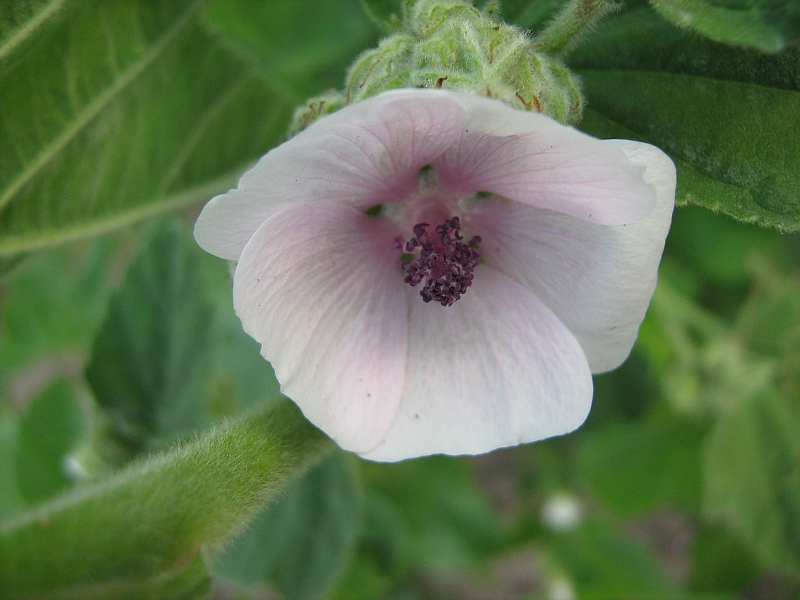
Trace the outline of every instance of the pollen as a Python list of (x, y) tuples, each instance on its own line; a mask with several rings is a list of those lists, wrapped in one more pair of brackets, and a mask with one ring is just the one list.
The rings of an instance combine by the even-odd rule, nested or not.
[(404, 281), (414, 287), (424, 282), (420, 295), (425, 303), (435, 301), (444, 306), (452, 306), (467, 290), (472, 285), (475, 268), (481, 260), (481, 236), (474, 236), (466, 243), (460, 231), (460, 218), (456, 216), (435, 227), (435, 235), (428, 234), (429, 223), (419, 223), (413, 227), (414, 236), (407, 241), (402, 248), (407, 253), (412, 254), (413, 260), (405, 260), (400, 263), (405, 274)]

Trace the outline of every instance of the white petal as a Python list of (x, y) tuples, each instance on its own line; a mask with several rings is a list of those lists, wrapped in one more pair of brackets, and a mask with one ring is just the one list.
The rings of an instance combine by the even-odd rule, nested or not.
[(478, 265), (474, 284), (461, 299), (449, 308), (422, 302), (416, 289), (408, 289), (415, 296), (411, 301), (408, 366), (405, 390), (393, 425), (381, 443), (373, 450), (362, 454), (365, 458), (382, 461), (393, 461), (429, 454), (475, 454), (569, 432), (583, 423), (591, 404), (592, 386), (590, 371), (581, 347), (564, 325), (529, 290), (510, 278), (484, 265)]
[(279, 209), (280, 205), (274, 202), (265, 202), (262, 194), (255, 191), (248, 192), (237, 190), (232, 190), (227, 193), (212, 198), (203, 209), (195, 225), (194, 236), (199, 246), (213, 255), (229, 260), (238, 260), (245, 246), (255, 231), (265, 220)]
[[(403, 200), (416, 189), (420, 169), (442, 154), (460, 134), (466, 117), (465, 109), (448, 94), (424, 90), (396, 90), (349, 106), (321, 119), (290, 140), (270, 151), (250, 170), (242, 176), (237, 189), (216, 198), (205, 208), (198, 221), (196, 235), (202, 248), (225, 258), (237, 258), (248, 239), (277, 206), (288, 203), (330, 200), (346, 202), (362, 208), (386, 202)], [(216, 240), (224, 235), (225, 241)]]
[(262, 344), (262, 355), (272, 363), (284, 394), (297, 403), (309, 420), (328, 434), (343, 448), (358, 452), (369, 451), (383, 438), (395, 415), (404, 384), (407, 347), (407, 303), (397, 252), (391, 248), (396, 234), (388, 223), (343, 204), (319, 203), (312, 206), (292, 205), (277, 212), (260, 227), (244, 249), (234, 277), (234, 305), (246, 332)]
[(551, 210), (601, 224), (620, 224), (635, 221), (650, 213), (655, 201), (653, 190), (642, 181), (642, 168), (630, 161), (616, 144), (596, 139), (539, 114), (516, 110), (498, 101), (469, 94), (453, 94), (470, 114), (463, 136), (433, 165), (446, 188), (458, 194), (468, 194), (479, 190), (491, 192), (536, 207)]
[(657, 148), (639, 142), (612, 140), (632, 161), (645, 168), (644, 178), (654, 189), (657, 200), (653, 211), (645, 218), (627, 225), (605, 226), (511, 202), (489, 206), (487, 214), (473, 218), (470, 232), (484, 236), (484, 257), (488, 263), (528, 286), (553, 310), (579, 340), (585, 351), (593, 372), (598, 373), (615, 368), (628, 357), (655, 288), (658, 268), (671, 219), (675, 192), (675, 168), (671, 160)]

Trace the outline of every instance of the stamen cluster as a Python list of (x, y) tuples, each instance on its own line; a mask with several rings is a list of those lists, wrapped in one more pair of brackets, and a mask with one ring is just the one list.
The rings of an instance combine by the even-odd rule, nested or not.
[(415, 261), (402, 261), (401, 266), (406, 275), (404, 281), (413, 287), (425, 280), (425, 284), (420, 294), (424, 302), (437, 301), (443, 306), (451, 306), (472, 284), (475, 268), (481, 259), (480, 236), (473, 236), (467, 244), (463, 242), (464, 237), (460, 233), (460, 218), (455, 216), (435, 228), (436, 235), (432, 238), (427, 231), (428, 223), (420, 223), (414, 226), (414, 236), (405, 243), (404, 250), (409, 253), (413, 253), (420, 247), (419, 256)]

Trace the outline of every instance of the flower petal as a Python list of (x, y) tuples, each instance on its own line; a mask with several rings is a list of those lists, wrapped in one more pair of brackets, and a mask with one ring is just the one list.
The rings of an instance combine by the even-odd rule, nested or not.
[[(237, 258), (245, 243), (276, 207), (284, 203), (330, 200), (346, 202), (364, 209), (385, 202), (402, 200), (417, 187), (420, 168), (430, 163), (459, 137), (466, 117), (465, 109), (448, 94), (430, 90), (396, 90), (349, 106), (321, 119), (290, 140), (270, 151), (240, 179), (237, 189), (212, 200), (201, 214), (196, 227), (198, 243), (208, 251), (227, 258)], [(224, 231), (228, 237), (224, 244), (216, 243), (217, 231)]]
[(619, 366), (629, 354), (655, 288), (658, 268), (671, 219), (675, 193), (675, 168), (671, 160), (659, 149), (644, 143), (612, 139), (612, 144), (624, 152), (635, 164), (643, 166), (645, 181), (653, 187), (657, 200), (653, 211), (641, 221), (617, 226), (603, 226), (553, 212), (511, 202), (487, 203), (487, 212), (473, 218), (469, 227), (482, 236), (485, 261), (527, 286), (552, 309), (579, 340), (595, 373), (603, 372)]
[(321, 202), (312, 206), (292, 205), (277, 212), (261, 226), (244, 249), (234, 277), (234, 305), (246, 332), (262, 344), (262, 355), (272, 363), (283, 392), (298, 404), (308, 419), (331, 436), (343, 449), (359, 452), (369, 451), (383, 438), (395, 415), (404, 384), (407, 347), (407, 301), (397, 252), (391, 248), (396, 233), (389, 222), (368, 216), (348, 205)]
[(655, 201), (653, 189), (642, 181), (642, 167), (631, 162), (615, 143), (593, 138), (543, 115), (517, 110), (497, 101), (473, 95), (452, 93), (470, 114), (463, 135), (434, 165), (441, 182), (452, 192), (460, 194), (488, 191), (525, 204), (558, 212), (601, 224), (621, 224), (635, 221), (650, 213)]
[(449, 308), (423, 303), (415, 289), (411, 290), (408, 368), (404, 393), (392, 427), (377, 447), (361, 456), (372, 460), (393, 461), (429, 454), (475, 454), (569, 432), (583, 423), (591, 404), (592, 382), (588, 365), (580, 345), (558, 318), (526, 288), (509, 277), (481, 264), (476, 271), (474, 283), (462, 299)]
[(203, 209), (195, 225), (194, 236), (199, 246), (213, 255), (229, 260), (238, 260), (245, 246), (260, 225), (280, 208), (280, 204), (273, 202), (264, 202), (264, 195), (254, 191), (248, 192), (236, 189), (211, 199)]

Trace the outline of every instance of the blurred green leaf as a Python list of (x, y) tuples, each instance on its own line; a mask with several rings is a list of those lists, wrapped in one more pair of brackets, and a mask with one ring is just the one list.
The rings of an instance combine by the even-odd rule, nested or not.
[[(99, 584), (91, 583), (87, 585), (29, 596), (24, 596), (25, 600), (32, 598), (44, 600), (202, 600), (208, 598), (213, 586), (213, 582), (202, 558), (198, 554), (186, 564), (179, 564), (173, 569), (167, 569), (154, 576), (140, 579), (121, 579)], [(0, 598), (6, 597), (0, 591)], [(9, 598), (18, 598), (16, 595)]]
[(12, 273), (13, 273), (17, 266), (21, 264), (26, 256), (25, 253), (13, 256), (5, 257), (0, 257), (0, 283)]
[(693, 533), (691, 551), (691, 572), (689, 576), (689, 586), (692, 591), (704, 593), (724, 592), (745, 593), (758, 576), (759, 570), (752, 555), (724, 526), (701, 523)]
[(608, 19), (599, 30), (574, 52), (570, 61), (582, 78), (590, 109), (582, 126), (589, 133), (603, 137), (625, 137), (650, 142), (669, 152), (679, 168), (677, 202), (697, 204), (742, 220), (788, 231), (800, 230), (800, 49), (794, 48), (773, 56), (717, 44), (674, 29), (645, 9), (636, 9)]
[(704, 512), (709, 518), (723, 521), (749, 546), (764, 565), (796, 574), (800, 573), (800, 415), (796, 401), (789, 401), (779, 396), (769, 395), (756, 399), (721, 417), (714, 427), (705, 451), (705, 471)]
[(348, 65), (359, 53), (375, 44), (378, 38), (378, 29), (368, 16), (360, 0), (340, 0), (336, 2), (320, 2), (316, 0), (293, 0), (289, 2), (264, 2), (260, 0), (211, 0), (204, 5), (204, 21), (208, 28), (225, 41), (225, 45), (263, 77), (291, 97), (294, 104), (300, 104), (309, 97), (331, 88), (341, 88)]
[(26, 506), (17, 478), (16, 460), (19, 452), (19, 420), (17, 414), (0, 401), (0, 519), (20, 510)]
[(474, 569), (481, 558), (497, 550), (503, 541), (503, 531), (498, 518), (474, 480), (468, 460), (449, 457), (434, 456), (392, 464), (375, 464), (366, 462), (362, 464), (365, 480), (370, 488), (398, 511), (406, 533), (405, 560), (423, 569), (443, 573), (451, 573)]
[(199, 600), (208, 598), (213, 586), (212, 580), (201, 556), (196, 556), (186, 565), (179, 565), (177, 569), (161, 573), (154, 577), (136, 582), (116, 582), (86, 590), (78, 590), (58, 596), (60, 600)]
[(240, 173), (278, 139), (294, 101), (257, 76), (198, 23), (200, 3), (194, 0), (109, 2), (65, 0), (69, 17), (55, 20), (52, 2), (30, 20), (54, 18), (54, 23), (37, 27), (37, 40), (0, 72), (0, 153), (4, 158), (0, 172), (0, 254), (8, 255), (120, 226), (210, 196), (232, 185)]
[(627, 598), (640, 597), (655, 598), (674, 597), (677, 591), (677, 585), (645, 544), (617, 532), (607, 524), (599, 520), (587, 519), (579, 528), (566, 533), (555, 535), (550, 540), (554, 560), (569, 574), (578, 598)]
[(86, 484), (59, 498), (0, 522), (0, 599), (40, 597), (61, 598), (134, 598), (141, 589), (157, 589), (161, 583), (184, 584), (195, 590), (204, 581), (198, 565), (190, 564), (200, 553), (220, 546), (249, 522), (286, 484), (290, 477), (297, 474), (329, 448), (331, 443), (305, 420), (297, 407), (287, 402), (272, 411), (261, 410), (216, 428), (199, 438), (135, 464), (101, 481)]
[(372, 19), (375, 23), (388, 31), (398, 20), (402, 18), (402, 10), (403, 0), (361, 0), (361, 4), (366, 12)]
[(683, 270), (666, 260), (662, 264), (659, 283), (640, 334), (638, 345), (660, 369), (658, 378), (664, 395), (674, 409), (681, 413), (697, 417), (729, 412), (747, 401), (778, 390), (779, 363), (776, 359), (757, 354), (750, 349), (743, 335), (718, 316), (702, 307), (675, 285), (675, 277), (683, 274)]
[(565, 0), (506, 0), (500, 3), (501, 7), (501, 15), (505, 21), (518, 26), (536, 31), (540, 30), (565, 4)]
[(749, 345), (761, 353), (769, 355), (780, 356), (790, 350), (797, 350), (800, 345), (800, 281), (797, 277), (783, 278), (773, 273), (763, 273), (757, 276), (755, 289), (740, 315), (739, 326)]
[(674, 417), (656, 416), (643, 419), (631, 424), (608, 426), (580, 438), (576, 452), (576, 469), (578, 476), (588, 483), (594, 493), (603, 501), (623, 514), (633, 514), (666, 506), (675, 506), (690, 510), (699, 506), (701, 487), (701, 467), (697, 455), (706, 430), (689, 421)]
[(788, 397), (800, 397), (800, 276), (796, 273), (783, 276), (762, 259), (753, 265), (755, 272), (755, 283), (754, 288), (739, 315), (737, 327), (749, 346), (755, 351), (776, 358), (779, 366), (781, 391)]
[(42, 25), (52, 21), (57, 14), (68, 4), (67, 0), (1, 0), (0, 5), (0, 68), (36, 38)]
[(211, 410), (215, 415), (228, 416), (243, 408), (280, 398), (280, 386), (270, 364), (260, 355), (260, 344), (243, 331), (242, 324), (234, 312), (232, 298), (232, 276), (230, 263), (202, 251), (199, 258), (203, 294), (213, 306), (215, 327), (211, 328), (211, 346), (213, 354), (213, 377), (211, 383)]
[(782, 50), (787, 44), (800, 39), (800, 5), (794, 0), (661, 0), (649, 0), (653, 7), (661, 15), (679, 27), (690, 28), (716, 41), (756, 48), (765, 52), (776, 52)]
[(201, 251), (188, 233), (169, 226), (158, 230), (129, 269), (123, 286), (112, 298), (105, 321), (96, 337), (86, 375), (98, 403), (112, 415), (117, 435), (135, 450), (143, 449), (152, 441), (164, 442), (201, 427), (209, 421), (207, 403), (212, 347), (213, 310), (203, 295), (198, 260)]
[(115, 248), (114, 241), (107, 239), (98, 239), (89, 244), (48, 250), (31, 255), (0, 283), (0, 293), (3, 297), (0, 315), (0, 363), (3, 367), (0, 376), (14, 374), (39, 359), (61, 355), (74, 362), (85, 353), (101, 321), (110, 292), (112, 273), (112, 258)]
[(77, 445), (85, 431), (86, 423), (77, 398), (73, 384), (63, 378), (56, 381), (37, 397), (27, 409), (19, 423), (19, 451), (16, 458), (16, 477), (21, 492), (27, 503), (31, 504), (51, 497), (72, 483), (74, 478), (68, 473), (67, 456)]
[[(505, 0), (499, 3), (494, 0), (475, 0), (474, 4), (480, 8), (499, 4), (501, 18), (508, 23), (527, 29), (538, 30), (552, 18), (564, 4), (564, 0)], [(392, 24), (394, 20), (392, 16), (400, 17), (402, 13), (401, 6), (404, 0), (361, 0), (367, 13), (371, 15), (376, 23), (383, 25), (387, 23)]]
[[(689, 206), (675, 212), (668, 241), (671, 254), (678, 257), (688, 264), (696, 275), (723, 285), (725, 294), (731, 295), (732, 286), (748, 286), (752, 281), (752, 260), (759, 256), (774, 256), (782, 250), (782, 236), (775, 231), (749, 226), (699, 208)], [(740, 308), (742, 297), (735, 309)]]
[(398, 508), (385, 498), (367, 488), (364, 492), (364, 518), (359, 538), (349, 568), (331, 596), (332, 600), (370, 600), (389, 596), (389, 589), (406, 575), (409, 557), (407, 531)]
[(341, 578), (350, 558), (362, 519), (361, 491), (349, 457), (337, 452), (309, 470), (303, 477), (293, 482), (279, 500), (267, 508), (244, 534), (237, 538), (223, 554), (214, 570), (219, 575), (247, 584), (271, 584), (280, 591), (287, 600), (311, 600), (328, 597), (335, 582)]
[(617, 370), (593, 376), (594, 392), (592, 408), (586, 422), (581, 427), (581, 432), (585, 433), (613, 422), (629, 422), (641, 418), (657, 399), (657, 385), (654, 377), (655, 373), (650, 362), (639, 349), (635, 348), (627, 360)]

